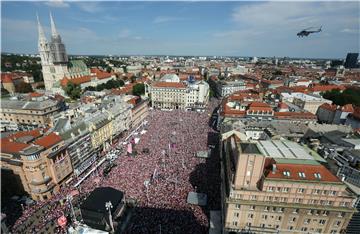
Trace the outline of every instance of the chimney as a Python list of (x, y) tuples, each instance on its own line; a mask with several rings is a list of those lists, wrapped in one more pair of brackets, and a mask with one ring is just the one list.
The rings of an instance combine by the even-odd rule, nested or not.
[(272, 173), (275, 174), (276, 172), (276, 164), (272, 164)]

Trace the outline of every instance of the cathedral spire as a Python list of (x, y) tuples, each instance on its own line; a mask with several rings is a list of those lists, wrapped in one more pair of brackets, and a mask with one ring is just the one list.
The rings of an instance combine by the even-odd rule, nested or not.
[(41, 44), (46, 43), (46, 39), (42, 26), (41, 26), (38, 14), (36, 14), (37, 18), (38, 28), (38, 36), (39, 36), (38, 40), (39, 44)]
[(52, 37), (56, 37), (55, 38), (59, 36), (59, 34), (57, 32), (55, 24), (52, 16), (51, 11), (50, 13), (51, 28), (51, 31)]

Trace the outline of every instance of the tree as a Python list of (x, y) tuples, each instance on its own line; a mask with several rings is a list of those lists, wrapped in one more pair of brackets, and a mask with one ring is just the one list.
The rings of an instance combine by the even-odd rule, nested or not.
[(33, 92), (32, 86), (28, 83), (22, 82), (17, 85), (16, 86), (16, 92), (22, 93), (26, 93)]
[(133, 87), (132, 94), (133, 92), (133, 95), (139, 96), (145, 93), (145, 85), (142, 83), (138, 83), (140, 84), (135, 84)]
[(112, 69), (109, 65), (106, 69), (106, 70), (109, 74), (112, 70)]
[(69, 82), (65, 88), (65, 91), (68, 96), (72, 99), (74, 100), (75, 99), (79, 99), (81, 94), (81, 86), (77, 84), (75, 84), (71, 82)]

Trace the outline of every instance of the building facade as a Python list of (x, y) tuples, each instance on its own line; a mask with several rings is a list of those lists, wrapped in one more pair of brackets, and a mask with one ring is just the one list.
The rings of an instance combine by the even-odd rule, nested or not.
[(50, 124), (50, 117), (55, 114), (60, 112), (65, 108), (65, 104), (63, 101), (54, 99), (46, 98), (33, 100), (17, 99), (10, 99), (1, 101), (1, 110), (0, 117), (1, 121), (6, 121), (21, 126), (25, 129), (31, 129), (38, 126), (44, 126)]
[(209, 98), (209, 86), (206, 82), (202, 81), (186, 82), (172, 82), (160, 81), (146, 84), (145, 95), (151, 99), (152, 107), (162, 109), (201, 109), (205, 108), (208, 102)]
[(356, 196), (348, 190), (347, 186), (317, 161), (297, 143), (286, 141), (259, 141), (253, 142), (240, 140), (243, 136), (235, 132), (230, 134), (223, 134), (221, 153), (223, 159), (222, 170), (222, 191), (224, 226), (224, 232), (279, 233), (340, 233), (344, 231), (356, 210), (353, 206), (356, 200)]
[(1, 151), (1, 162), (2, 180), (5, 192), (7, 190), (14, 194), (27, 192), (33, 200), (46, 200), (59, 191), (60, 187), (64, 184), (66, 179), (71, 175), (73, 171), (70, 158), (66, 150), (65, 143), (60, 136), (54, 133), (44, 135), (41, 129), (24, 132), (18, 132), (7, 137), (1, 139), (2, 148)]

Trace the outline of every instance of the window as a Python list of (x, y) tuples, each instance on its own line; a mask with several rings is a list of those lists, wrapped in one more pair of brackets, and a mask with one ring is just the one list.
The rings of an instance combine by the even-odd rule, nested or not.
[(307, 231), (307, 227), (303, 227), (302, 226), (301, 231)]
[(315, 178), (320, 180), (321, 178), (321, 177), (320, 173), (314, 173), (314, 176)]
[(317, 229), (316, 230), (317, 233), (322, 233), (322, 229), (319, 228)]
[(304, 193), (305, 189), (301, 188), (300, 188), (296, 191), (299, 193)]
[(277, 229), (281, 226), (278, 225), (273, 226)]
[(278, 212), (282, 212), (280, 213), (284, 212), (284, 208), (282, 207), (278, 209)]
[(295, 222), (296, 221), (296, 217), (292, 217), (291, 219), (290, 217), (290, 222)]
[(289, 177), (290, 177), (290, 172), (288, 171), (284, 171), (283, 174), (284, 176)]
[(264, 228), (265, 226), (265, 224), (260, 224), (260, 227)]
[(236, 204), (235, 207), (236, 209), (240, 209), (241, 205), (240, 204)]
[(247, 222), (246, 225), (246, 226), (251, 227), (252, 223), (251, 222)]
[(319, 223), (320, 225), (324, 225), (326, 222), (326, 220), (322, 219), (318, 221), (320, 222)]
[(308, 214), (307, 212), (308, 215), (313, 215), (314, 214), (314, 210), (308, 210)]
[(235, 212), (234, 215), (234, 217), (239, 217), (239, 213), (237, 212)]
[(337, 220), (334, 224), (334, 226), (338, 226), (337, 227), (341, 225), (341, 221)]
[(253, 204), (251, 207), (250, 205), (250, 210), (255, 210), (255, 206)]
[(335, 191), (329, 191), (329, 195), (334, 196), (338, 193)]
[(284, 187), (283, 190), (283, 192), (289, 192), (290, 189), (286, 187)]
[(292, 226), (288, 226), (287, 230), (288, 229), (289, 230), (293, 230), (294, 227)]
[(313, 192), (313, 194), (320, 194), (320, 190), (318, 189), (314, 189)]
[(298, 174), (300, 178), (306, 178), (305, 173), (303, 172), (299, 172)]
[(272, 192), (274, 189), (274, 187), (268, 187), (268, 191)]
[(248, 215), (249, 220), (250, 218), (251, 220), (254, 216), (254, 214), (250, 213)]
[(233, 226), (237, 226), (237, 221), (233, 221), (232, 225), (233, 223)]
[(262, 219), (265, 220), (267, 220), (268, 216), (269, 215), (262, 215)]
[(304, 224), (309, 224), (311, 221), (311, 219), (305, 219), (304, 222)]
[(344, 217), (345, 216), (345, 212), (339, 212), (338, 215), (338, 217)]
[(277, 219), (277, 221), (281, 221), (282, 220), (282, 216), (278, 216)]
[(294, 209), (293, 213), (299, 213), (299, 209)]
[(330, 234), (337, 234), (337, 230), (331, 230)]
[(327, 195), (328, 191), (327, 190), (323, 190), (322, 193), (322, 195)]
[(257, 196), (255, 195), (251, 195), (250, 198), (250, 200), (256, 200)]
[(269, 207), (267, 206), (265, 206), (264, 209), (264, 211), (269, 211)]

